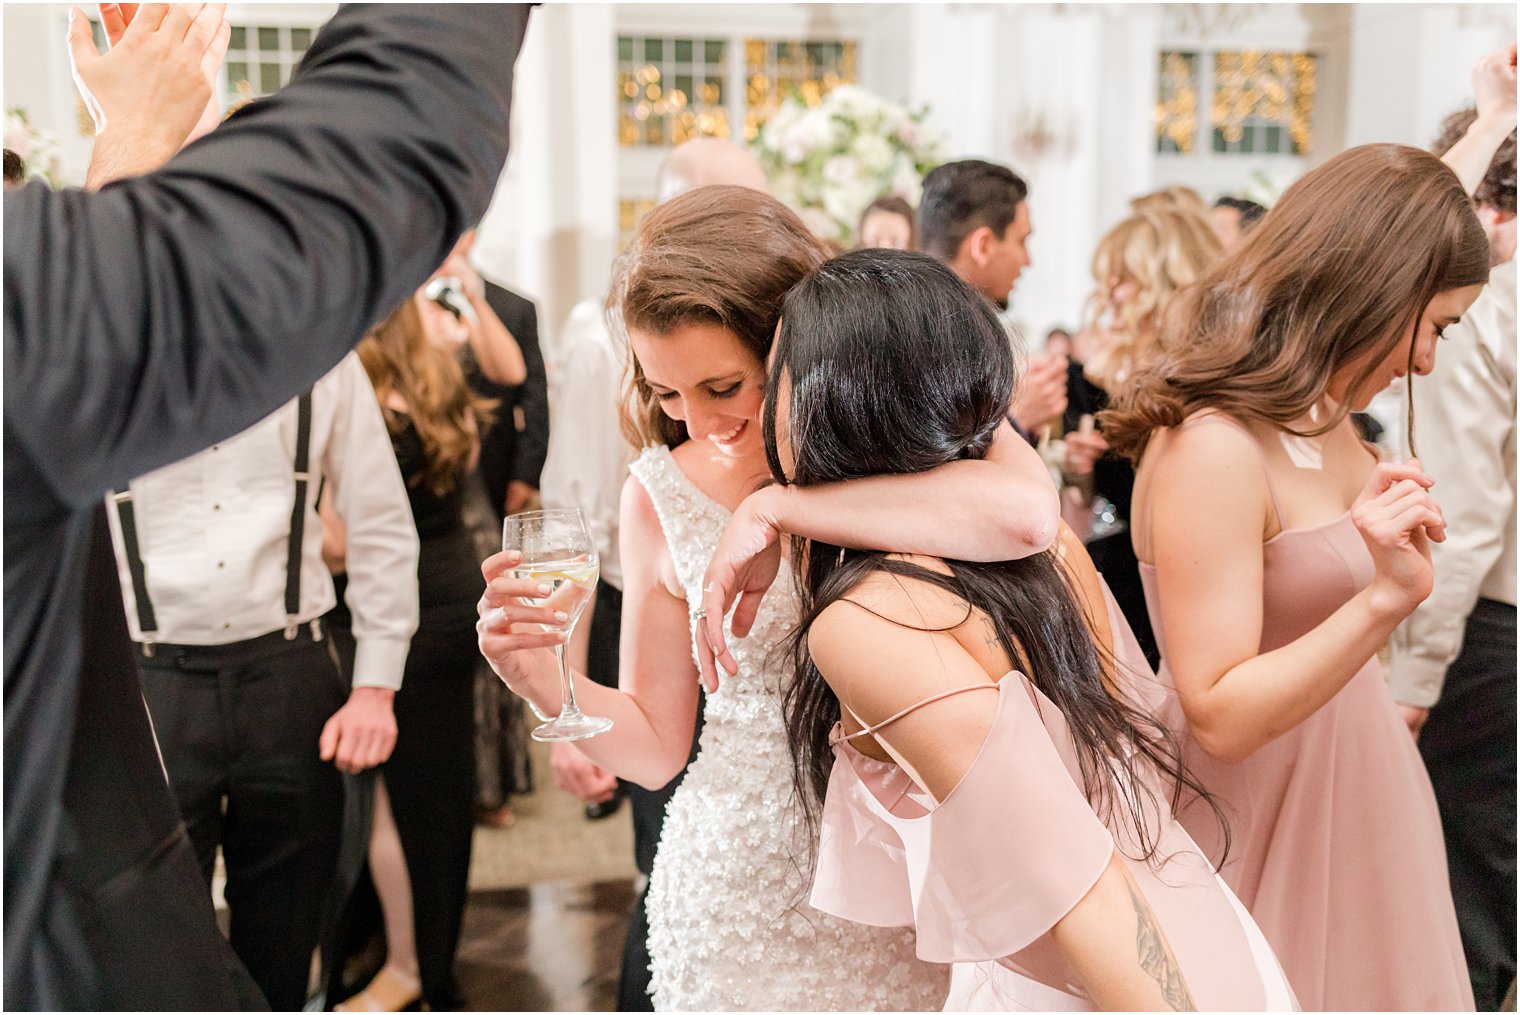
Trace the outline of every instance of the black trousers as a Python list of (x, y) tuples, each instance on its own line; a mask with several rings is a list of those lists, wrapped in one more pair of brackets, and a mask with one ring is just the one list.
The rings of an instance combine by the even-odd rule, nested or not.
[(1441, 811), (1453, 895), (1478, 1011), (1497, 1011), (1516, 971), (1516, 691), (1516, 607), (1480, 598), (1467, 623), (1462, 650), (1447, 670), (1441, 698), (1431, 711), (1418, 741)]
[[(392, 755), (377, 771), (383, 776), (406, 862), (412, 895), (414, 935), (424, 1002), (434, 1011), (457, 1009), (465, 1003), (457, 984), (455, 964), (467, 896), (474, 823), (475, 763), (474, 752), (474, 669), (478, 654), (473, 601), (455, 608), (425, 608), (409, 649), (403, 685), (393, 701), (399, 734)], [(361, 987), (378, 968), (369, 964), (351, 971), (348, 960), (382, 930), (379, 907), (363, 903), (372, 893), (365, 867), (354, 905), (339, 915), (335, 930), (336, 952), (329, 960), (335, 978), (329, 986), (328, 1003), (341, 1001)], [(352, 666), (354, 643), (344, 615), (334, 615), (334, 639), (345, 666)], [(370, 835), (368, 824), (361, 830), (366, 845)]]
[[(617, 687), (618, 679), (622, 592), (599, 580), (588, 646), (588, 677), (601, 685)], [(649, 991), (648, 925), (646, 907), (647, 885), (635, 904), (626, 936), (618, 989), (617, 1010), (627, 1012), (652, 1012), (653, 1006)], [(632, 783), (623, 783), (629, 798), (634, 829), (636, 865), (643, 874), (650, 875), (660, 840), (666, 806), (684, 776), (684, 771), (662, 789), (651, 791)], [(699, 710), (688, 763), (695, 758), (702, 724), (702, 716)]]
[(347, 688), (328, 640), (313, 641), (309, 625), (291, 642), (280, 633), (222, 647), (159, 646), (153, 658), (139, 658), (143, 687), (169, 779), (208, 889), (219, 844), (226, 862), (231, 945), (275, 1010), (300, 1010), (307, 999), (312, 957), (334, 874), (343, 810), (341, 773), (317, 755), (322, 725), (346, 702)]

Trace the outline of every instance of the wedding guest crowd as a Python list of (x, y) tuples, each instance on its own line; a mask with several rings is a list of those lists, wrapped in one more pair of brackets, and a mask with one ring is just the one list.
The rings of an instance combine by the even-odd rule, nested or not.
[[(612, 728), (549, 748), (550, 775), (595, 821), (629, 800), (641, 886), (622, 947), (618, 1010), (1489, 1010), (1515, 980), (1515, 46), (1473, 68), (1473, 107), (1449, 117), (1431, 150), (1373, 143), (1331, 155), (1271, 206), (1173, 184), (1135, 197), (1092, 250), (1089, 299), (1032, 348), (1009, 314), (1035, 246), (1038, 196), (1012, 167), (984, 159), (949, 160), (926, 174), (918, 204), (884, 193), (859, 215), (857, 250), (841, 253), (774, 197), (755, 155), (728, 139), (688, 140), (659, 167), (657, 199), (610, 273), (541, 344), (537, 307), (472, 261), (477, 228), (506, 157), (513, 64), (530, 19), (523, 5), (342, 7), (285, 88), (223, 118), (212, 92), (230, 39), (224, 5), (101, 5), (106, 53), (76, 12), (68, 41), (78, 89), (98, 128), (86, 189), (49, 190), (6, 151), (5, 1005), (20, 1008), (398, 1011), (502, 1005), (464, 992), (458, 970), (475, 825), (512, 826), (511, 796), (531, 789), (523, 710), (553, 717), (568, 699)], [(497, 550), (503, 518), (539, 507), (580, 513), (600, 567), (594, 590), (522, 577), (520, 550)], [(1402, 382), (1405, 411), (1393, 456), (1367, 441), (1367, 404)], [(227, 935), (210, 905), (221, 855)]]

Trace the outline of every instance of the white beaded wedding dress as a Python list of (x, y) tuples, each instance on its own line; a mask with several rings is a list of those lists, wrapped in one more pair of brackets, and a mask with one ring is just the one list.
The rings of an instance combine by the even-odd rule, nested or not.
[[(707, 699), (699, 754), (669, 804), (648, 894), (651, 989), (656, 1010), (813, 1010), (818, 1011), (939, 1010), (948, 993), (948, 967), (917, 960), (912, 929), (868, 927), (823, 914), (808, 906), (806, 830), (793, 797), (792, 771), (782, 719), (782, 690), (791, 673), (790, 657), (781, 644), (796, 621), (798, 604), (786, 569), (764, 600), (751, 633), (731, 646), (740, 670)], [(694, 621), (705, 572), (730, 513), (697, 489), (675, 463), (666, 447), (647, 448), (631, 468), (655, 507)]]

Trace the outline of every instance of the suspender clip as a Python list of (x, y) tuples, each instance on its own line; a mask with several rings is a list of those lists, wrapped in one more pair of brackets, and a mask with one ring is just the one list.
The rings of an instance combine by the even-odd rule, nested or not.
[(145, 638), (142, 644), (142, 649), (143, 655), (147, 658), (153, 658), (155, 654), (155, 641), (151, 638)]
[(294, 640), (298, 632), (299, 626), (299, 622), (293, 617), (288, 617), (284, 633), (285, 640), (289, 641)]
[(320, 618), (315, 618), (310, 623), (310, 631), (314, 642), (321, 642), (324, 635)]

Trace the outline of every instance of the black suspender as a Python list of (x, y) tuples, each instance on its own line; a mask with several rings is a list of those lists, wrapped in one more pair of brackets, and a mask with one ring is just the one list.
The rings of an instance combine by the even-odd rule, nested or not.
[(129, 488), (113, 492), (112, 499), (117, 509), (136, 602), (140, 627), (145, 637), (145, 652), (151, 657), (155, 640), (152, 635), (157, 631), (156, 617), (147, 590), (144, 565), (139, 546), (132, 496)]
[[(287, 555), (287, 576), (284, 599), (287, 621), (284, 634), (287, 640), (293, 640), (297, 633), (301, 586), (301, 555), (309, 477), (309, 457), (311, 433), (312, 391), (308, 390), (297, 399), (298, 426), (293, 468), (295, 487)], [(137, 607), (139, 626), (144, 638), (144, 655), (153, 656), (157, 630), (156, 618), (147, 589), (145, 565), (141, 553), (131, 492), (129, 488), (113, 492), (111, 499), (117, 510)]]
[(311, 422), (311, 391), (309, 390), (298, 398), (298, 431), (294, 461), (295, 496), (292, 510), (287, 560), (287, 578), (285, 592), (285, 610), (287, 617), (285, 636), (288, 641), (295, 638), (298, 625), (297, 616), (300, 610), (300, 593), (302, 544), (309, 477), (308, 464)]

